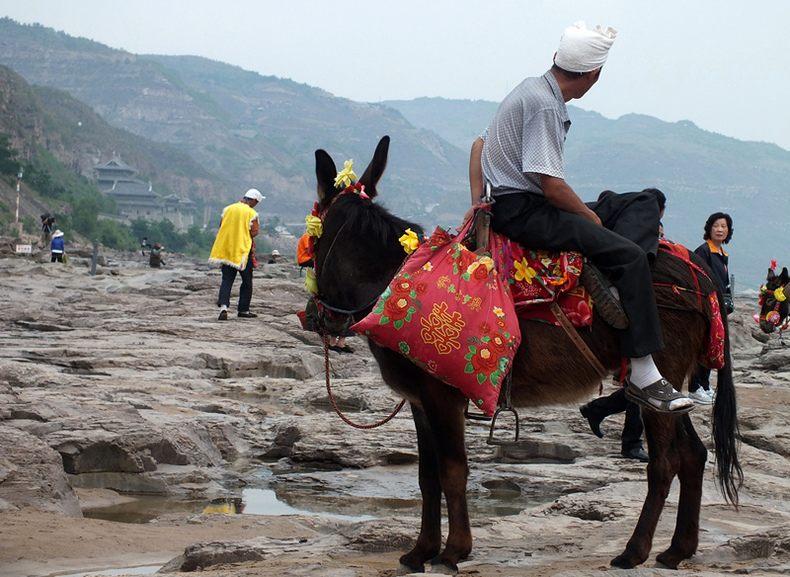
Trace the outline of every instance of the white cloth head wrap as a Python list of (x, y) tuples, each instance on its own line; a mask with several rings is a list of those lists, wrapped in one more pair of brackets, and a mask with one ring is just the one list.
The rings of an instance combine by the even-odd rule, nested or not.
[(610, 27), (604, 31), (598, 24), (593, 31), (587, 29), (584, 21), (578, 21), (564, 31), (554, 61), (557, 66), (569, 72), (585, 73), (596, 69), (605, 64), (610, 49), (618, 32)]

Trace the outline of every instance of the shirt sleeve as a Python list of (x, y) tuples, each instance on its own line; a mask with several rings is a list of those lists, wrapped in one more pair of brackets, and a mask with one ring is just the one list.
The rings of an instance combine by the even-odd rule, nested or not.
[(558, 178), (564, 178), (563, 161), (563, 152), (565, 137), (564, 125), (558, 114), (553, 109), (541, 109), (530, 117), (525, 119), (523, 128), (522, 151), (522, 173), (536, 173)]

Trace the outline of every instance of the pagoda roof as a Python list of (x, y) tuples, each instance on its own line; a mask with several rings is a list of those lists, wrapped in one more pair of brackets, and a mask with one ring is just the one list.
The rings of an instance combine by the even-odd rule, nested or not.
[(116, 182), (115, 186), (111, 189), (103, 191), (104, 194), (110, 194), (116, 196), (133, 196), (141, 198), (158, 198), (159, 195), (152, 191), (150, 185), (140, 182)]
[(136, 173), (137, 170), (123, 162), (119, 156), (114, 156), (111, 160), (104, 164), (94, 166), (94, 170), (101, 171), (108, 171), (125, 172)]

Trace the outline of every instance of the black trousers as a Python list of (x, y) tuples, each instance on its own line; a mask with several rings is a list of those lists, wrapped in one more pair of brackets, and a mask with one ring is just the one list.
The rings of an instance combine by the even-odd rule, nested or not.
[[(695, 392), (700, 388), (710, 392), (710, 379), (711, 369), (706, 367), (700, 363), (698, 363), (696, 368), (689, 379), (689, 385), (688, 389), (689, 393)], [(721, 313), (727, 317), (729, 314), (722, 305)]]
[(228, 265), (221, 265), (222, 281), (217, 302), (218, 306), (224, 305), (229, 306), (232, 286), (238, 273), (242, 281), (239, 292), (238, 312), (245, 312), (250, 310), (250, 305), (253, 289), (253, 271), (252, 254), (248, 256), (246, 267), (240, 271)]
[(602, 420), (611, 415), (625, 411), (625, 417), (622, 435), (621, 447), (623, 452), (643, 447), (641, 438), (644, 429), (639, 406), (625, 397), (625, 388), (621, 388), (608, 396), (596, 398), (586, 405), (591, 415), (598, 420)]
[(629, 320), (629, 326), (621, 332), (621, 354), (628, 358), (645, 356), (664, 348), (654, 293), (648, 258), (655, 258), (658, 248), (659, 210), (654, 194), (639, 192), (609, 195), (598, 201), (586, 204), (602, 219), (602, 227), (578, 215), (555, 208), (542, 195), (525, 192), (516, 193), (495, 195), (492, 224), (493, 229), (529, 248), (579, 251), (592, 261), (612, 282), (618, 290), (621, 304)]
[(710, 369), (701, 364), (698, 364), (695, 370), (690, 377), (688, 389), (690, 393), (697, 391), (700, 387), (709, 392), (710, 388), (710, 382), (709, 382), (711, 371)]

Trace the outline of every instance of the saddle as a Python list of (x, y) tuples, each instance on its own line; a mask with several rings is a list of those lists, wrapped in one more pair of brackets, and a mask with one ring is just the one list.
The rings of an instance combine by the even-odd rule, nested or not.
[(477, 224), (477, 239), (490, 238), (489, 246), (482, 246), (475, 252), (497, 251), (502, 274), (508, 281), (518, 317), (522, 319), (546, 322), (558, 326), (563, 326), (564, 321), (557, 312), (557, 306), (573, 327), (591, 326), (593, 321), (593, 305), (597, 304), (602, 318), (615, 329), (627, 328), (628, 320), (619, 303), (609, 289), (609, 284), (591, 262), (587, 261), (580, 252), (523, 248), (520, 244), (500, 234), (488, 231), (488, 223), (480, 219)]

